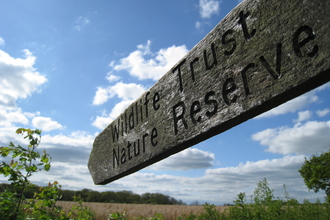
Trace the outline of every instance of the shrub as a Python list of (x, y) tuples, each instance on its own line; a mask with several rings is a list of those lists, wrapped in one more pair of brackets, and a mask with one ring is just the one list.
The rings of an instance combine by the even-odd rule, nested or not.
[(11, 187), (6, 188), (3, 192), (0, 192), (0, 213), (1, 219), (11, 220), (32, 219), (38, 219), (43, 220), (54, 219), (67, 220), (71, 219), (76, 220), (92, 220), (94, 219), (93, 215), (89, 209), (82, 206), (82, 200), (78, 200), (78, 206), (73, 206), (68, 213), (63, 212), (61, 207), (56, 205), (56, 202), (61, 198), (60, 191), (61, 185), (56, 181), (49, 183), (47, 187), (40, 187), (39, 192), (35, 193), (33, 199), (25, 199), (24, 192), (31, 188), (36, 186), (30, 182), (29, 178), (35, 173), (43, 170), (45, 171), (49, 171), (51, 167), (51, 157), (44, 150), (42, 155), (36, 150), (40, 143), (41, 139), (41, 130), (35, 130), (20, 128), (15, 132), (24, 136), (24, 139), (28, 138), (30, 144), (25, 148), (19, 145), (14, 145), (11, 141), (8, 147), (0, 147), (0, 156), (5, 158), (11, 156), (10, 164), (2, 161), (0, 165), (0, 174), (4, 175), (10, 182)]
[(41, 130), (34, 130), (21, 128), (17, 129), (16, 133), (24, 136), (24, 139), (29, 138), (29, 145), (25, 148), (19, 145), (14, 145), (11, 141), (8, 147), (0, 147), (0, 153), (1, 157), (5, 157), (12, 156), (9, 164), (3, 161), (0, 166), (0, 174), (5, 175), (11, 183), (11, 185), (15, 187), (15, 191), (6, 191), (5, 193), (1, 193), (0, 200), (0, 206), (2, 207), (0, 210), (2, 216), (9, 220), (14, 219), (18, 219), (23, 218), (25, 214), (22, 207), (23, 203), (25, 200), (24, 193), (26, 189), (34, 185), (28, 180), (33, 174), (42, 170), (48, 171), (50, 168), (50, 163), (51, 159), (45, 150), (41, 156), (39, 152), (35, 151), (40, 142), (41, 136)]

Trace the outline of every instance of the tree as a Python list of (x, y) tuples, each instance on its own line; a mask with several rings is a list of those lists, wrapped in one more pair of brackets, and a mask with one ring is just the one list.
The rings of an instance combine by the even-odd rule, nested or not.
[(102, 202), (102, 200), (101, 193), (97, 191), (90, 191), (88, 194), (88, 196), (86, 200), (88, 202)]
[(189, 205), (195, 206), (199, 206), (200, 204), (198, 200), (196, 200), (190, 203), (192, 204)]
[(327, 152), (323, 153), (320, 155), (312, 155), (308, 161), (305, 157), (305, 161), (303, 165), (299, 171), (301, 176), (302, 176), (306, 185), (309, 190), (311, 189), (315, 192), (318, 192), (321, 188), (321, 190), (325, 190), (325, 192), (327, 196), (327, 200), (330, 201), (330, 150)]

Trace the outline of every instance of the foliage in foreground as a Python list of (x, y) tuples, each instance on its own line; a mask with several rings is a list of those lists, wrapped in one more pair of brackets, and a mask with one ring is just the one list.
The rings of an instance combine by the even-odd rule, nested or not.
[[(21, 134), (31, 142), (26, 148), (10, 143), (8, 147), (0, 147), (0, 156), (4, 158), (11, 157), (10, 162), (2, 161), (0, 165), (0, 174), (7, 177), (13, 187), (0, 192), (0, 219), (12, 220), (35, 219), (46, 220), (50, 219), (69, 220), (91, 220), (95, 219), (89, 208), (83, 206), (82, 197), (74, 197), (78, 204), (73, 206), (67, 211), (63, 211), (62, 207), (56, 205), (56, 203), (61, 197), (61, 185), (56, 181), (50, 184), (46, 187), (40, 187), (38, 192), (35, 192), (33, 199), (27, 199), (24, 193), (28, 188), (36, 187), (28, 179), (35, 173), (44, 170), (49, 172), (51, 158), (45, 151), (41, 154), (35, 150), (40, 143), (41, 137), (41, 131), (21, 128), (16, 131), (17, 134)], [(315, 203), (311, 203), (306, 199), (301, 205), (295, 198), (290, 198), (285, 186), (284, 185), (285, 200), (274, 198), (273, 191), (269, 188), (266, 178), (258, 183), (250, 202), (246, 203), (246, 197), (245, 193), (239, 193), (237, 198), (234, 202), (234, 206), (229, 207), (226, 211), (222, 213), (218, 211), (214, 205), (204, 204), (204, 212), (186, 215), (176, 218), (179, 220), (191, 220), (240, 219), (318, 219), (330, 219), (330, 207), (329, 198), (322, 204), (318, 199)], [(114, 213), (109, 215), (108, 220), (123, 220), (128, 219), (124, 213)], [(165, 218), (160, 214), (147, 219), (150, 220), (161, 220)], [(135, 220), (143, 220), (143, 217), (136, 217)], [(329, 189), (320, 187), (320, 189), (328, 190)]]
[(41, 187), (38, 192), (34, 192), (34, 199), (27, 199), (24, 194), (26, 190), (36, 186), (30, 182), (30, 177), (34, 174), (43, 170), (45, 171), (49, 171), (51, 167), (51, 157), (45, 151), (41, 155), (37, 150), (41, 140), (41, 130), (35, 130), (20, 128), (15, 132), (22, 135), (29, 140), (29, 145), (25, 148), (19, 145), (14, 145), (11, 141), (8, 147), (0, 147), (0, 156), (4, 158), (11, 157), (8, 164), (4, 159), (0, 165), (0, 174), (5, 176), (13, 187), (10, 190), (6, 189), (0, 193), (0, 219), (12, 220), (31, 219), (38, 219), (42, 220), (55, 219), (67, 220), (72, 219), (86, 219), (84, 220), (94, 219), (92, 214), (88, 208), (82, 206), (82, 202), (79, 198), (75, 200), (80, 204), (72, 207), (68, 212), (64, 212), (61, 207), (56, 205), (56, 202), (61, 198), (60, 191), (61, 185), (56, 181), (52, 183), (49, 183), (48, 187)]
[(295, 198), (290, 198), (285, 186), (284, 184), (284, 189), (285, 199), (274, 198), (273, 191), (269, 188), (266, 178), (258, 183), (253, 196), (251, 196), (251, 202), (246, 204), (246, 198), (245, 193), (238, 194), (238, 198), (234, 201), (235, 205), (227, 210), (224, 214), (224, 219), (291, 219), (289, 220), (298, 219), (330, 219), (330, 207), (329, 203), (321, 203), (318, 199), (315, 203), (311, 203), (306, 199), (301, 205)]
[[(259, 219), (279, 220), (277, 219), (286, 220), (308, 220), (313, 219), (317, 220), (330, 219), (330, 207), (329, 203), (322, 203), (318, 200), (314, 203), (310, 203), (307, 199), (301, 204), (295, 199), (290, 197), (284, 185), (284, 189), (285, 199), (274, 198), (273, 191), (269, 187), (266, 179), (264, 179), (258, 183), (253, 196), (252, 195), (248, 204), (245, 193), (239, 193), (236, 200), (234, 201), (234, 205), (230, 207), (224, 212), (220, 212), (217, 210), (215, 205), (207, 204), (204, 205), (204, 211), (197, 214), (190, 213), (177, 218), (177, 220), (230, 220), (234, 219), (240, 220), (244, 219), (249, 220)], [(117, 213), (109, 215), (109, 220), (127, 220), (125, 213)], [(157, 216), (149, 219), (158, 220), (166, 219), (162, 216)]]

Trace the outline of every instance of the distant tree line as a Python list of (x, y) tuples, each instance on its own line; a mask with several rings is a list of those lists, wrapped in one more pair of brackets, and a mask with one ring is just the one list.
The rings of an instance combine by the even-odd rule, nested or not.
[[(181, 201), (183, 200), (177, 200), (169, 196), (158, 193), (145, 193), (141, 195), (134, 193), (131, 191), (116, 191), (118, 192), (110, 191), (100, 192), (89, 189), (83, 189), (78, 191), (70, 190), (66, 190), (60, 189), (62, 196), (60, 200), (65, 201), (73, 201), (73, 198), (79, 196), (86, 202), (116, 203), (137, 204), (157, 204), (180, 205), (187, 205)], [(39, 191), (41, 187), (36, 185), (26, 189), (24, 192), (24, 197), (28, 199), (33, 198), (35, 193)], [(15, 191), (15, 186), (6, 183), (2, 183), (0, 186), (0, 192), (9, 191)]]

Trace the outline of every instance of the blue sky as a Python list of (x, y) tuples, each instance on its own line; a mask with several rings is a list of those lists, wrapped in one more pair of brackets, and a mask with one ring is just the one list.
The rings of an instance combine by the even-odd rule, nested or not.
[[(52, 168), (49, 172), (36, 175), (33, 180), (36, 184), (45, 185), (50, 181), (59, 181), (63, 188), (77, 190), (85, 188), (101, 191), (131, 190), (136, 193), (159, 192), (182, 200), (188, 204), (193, 201), (208, 202), (220, 205), (233, 202), (239, 192), (246, 192), (248, 196), (252, 194), (257, 182), (266, 177), (276, 196), (283, 196), (283, 183), (287, 186), (290, 195), (302, 201), (304, 197), (313, 201), (317, 198), (323, 199), (323, 192), (316, 194), (306, 188), (297, 170), (301, 167), (305, 157), (328, 150), (330, 141), (330, 115), (329, 84), (324, 85), (276, 108), (227, 131), (144, 169), (107, 185), (99, 186), (94, 185), (87, 168), (87, 164), (94, 138), (131, 103), (153, 85), (238, 4), (239, 0), (195, 0), (139, 1), (113, 0), (91, 1), (84, 0), (56, 1), (30, 0), (10, 1), (0, 0), (0, 103), (0, 145), (7, 145), (11, 141), (22, 144), (22, 138), (14, 133), (18, 127), (37, 128), (43, 130), (41, 149), (45, 148), (52, 157)], [(0, 177), (0, 181), (4, 182), (6, 178)]]

